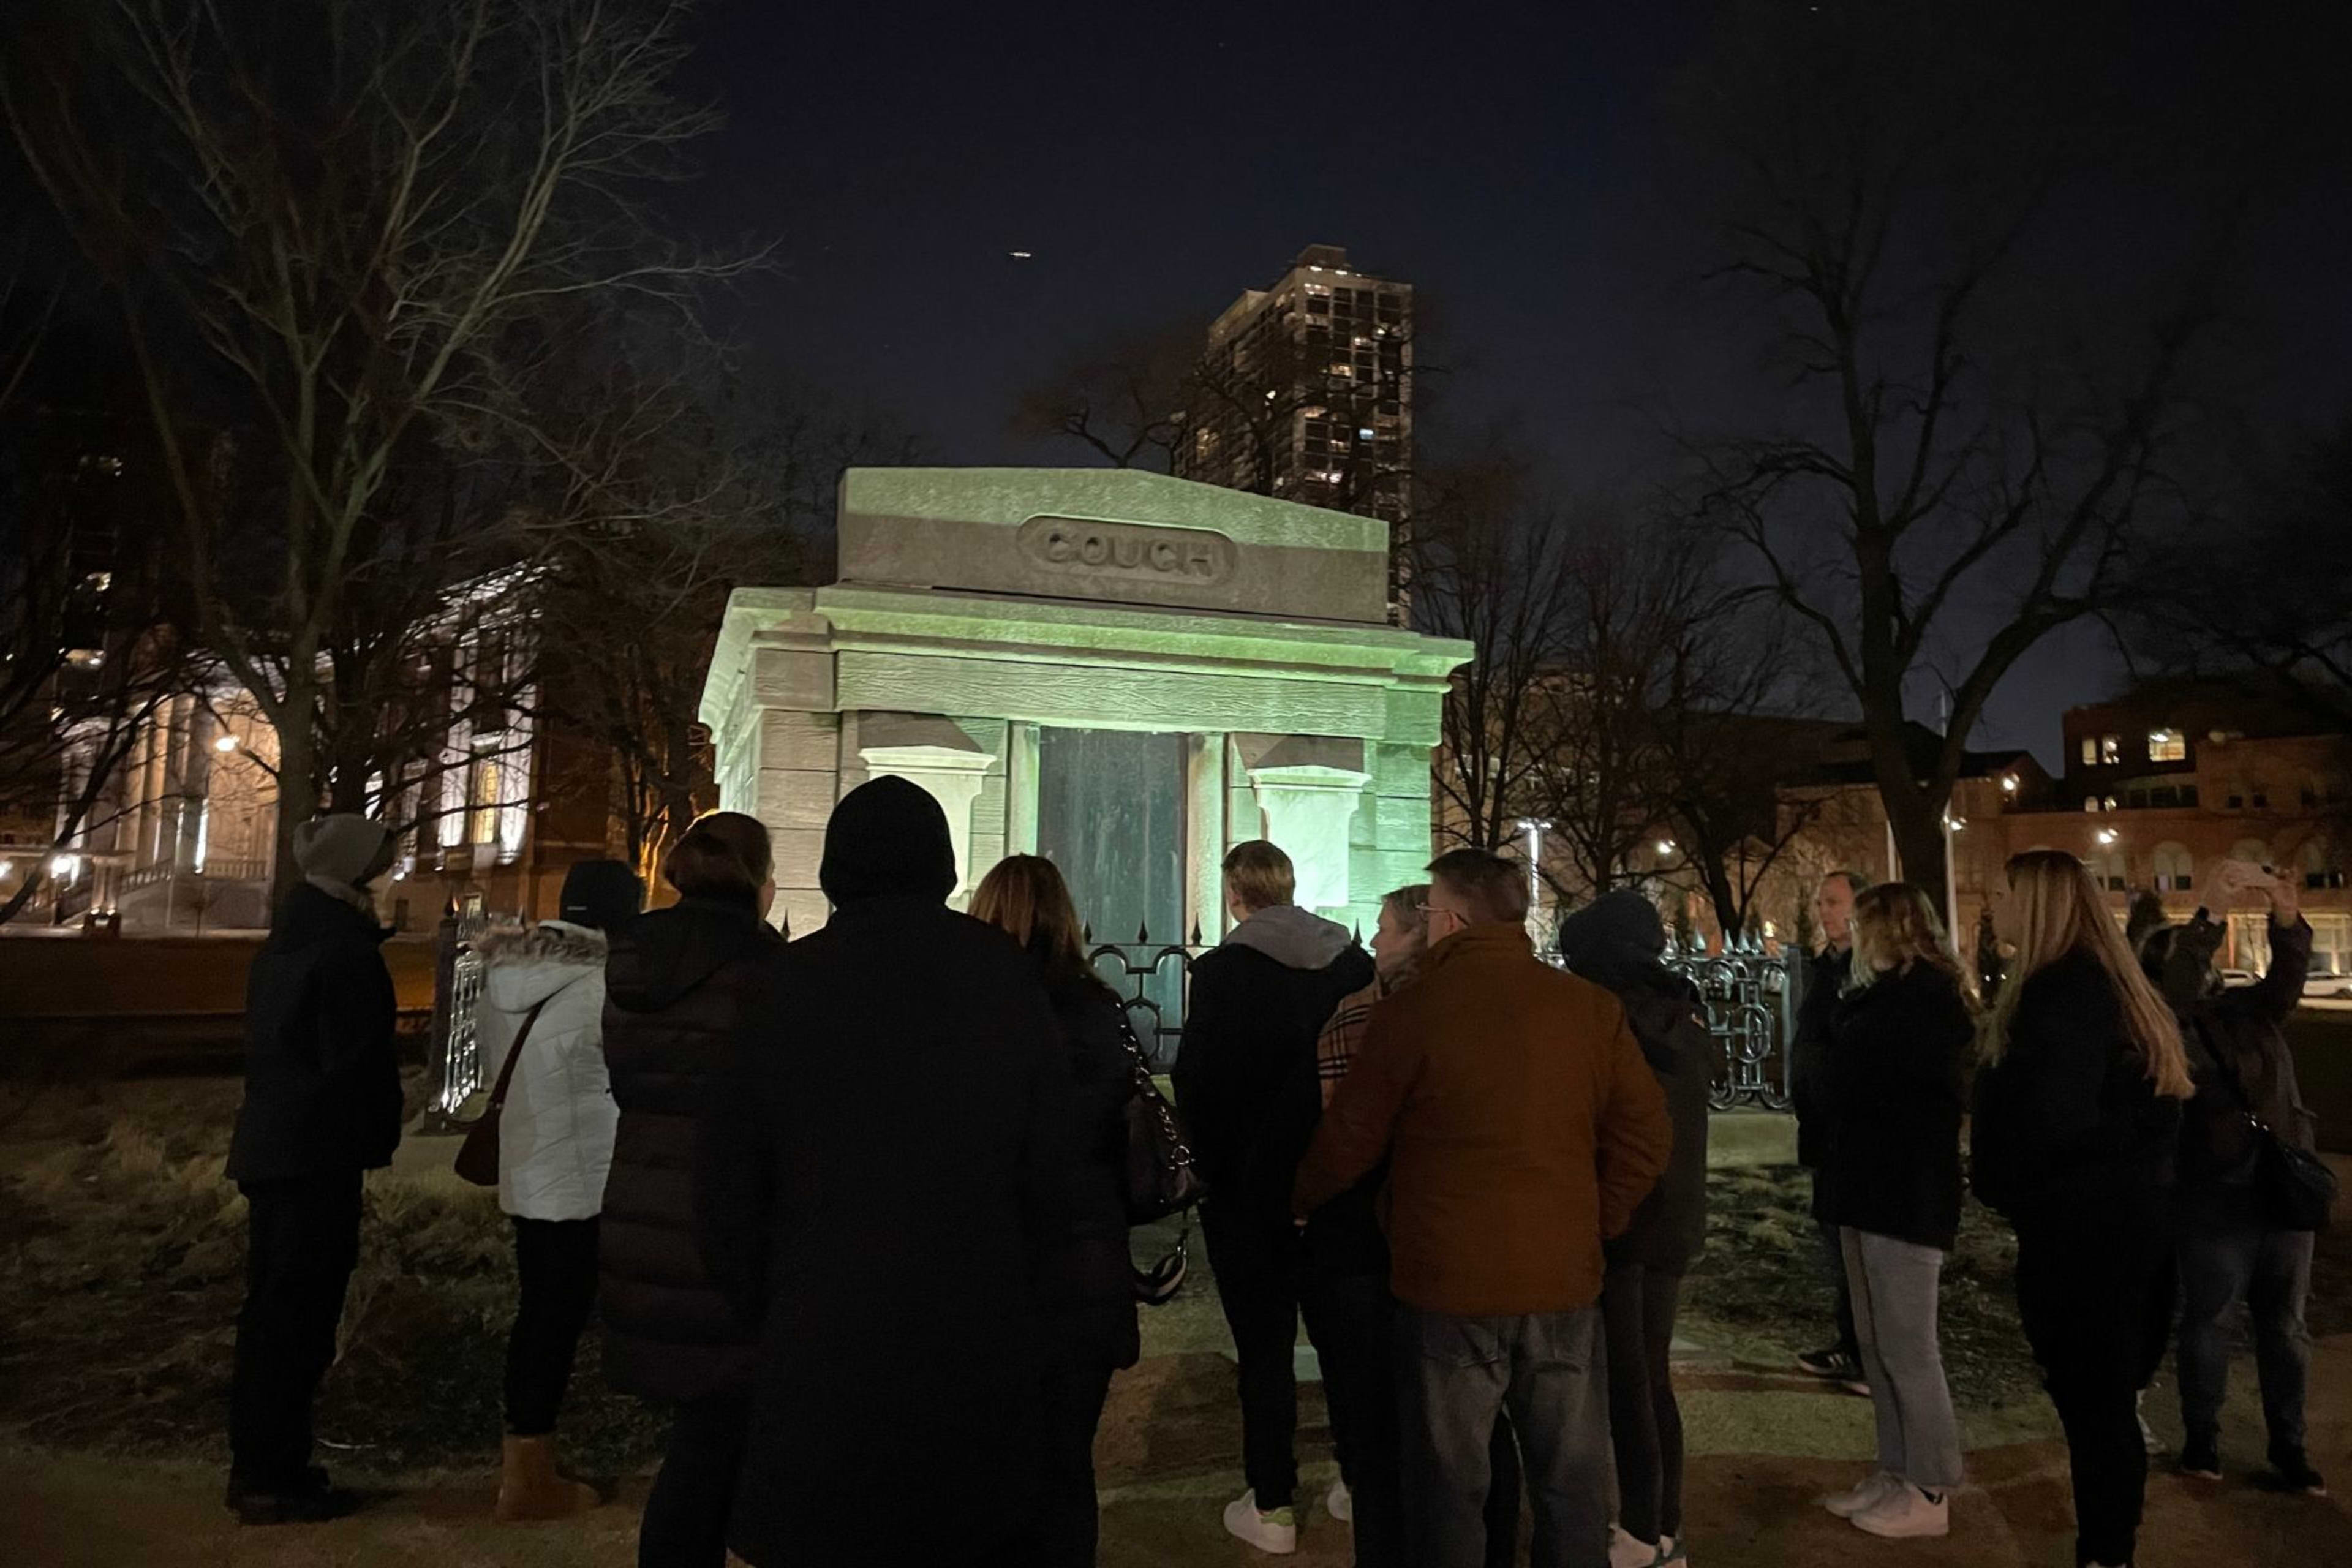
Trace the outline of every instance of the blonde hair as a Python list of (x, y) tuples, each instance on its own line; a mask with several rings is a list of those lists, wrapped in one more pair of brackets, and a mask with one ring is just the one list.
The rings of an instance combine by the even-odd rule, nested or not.
[(1430, 885), (1423, 883), (1397, 888), (1382, 897), (1381, 909), (1393, 917), (1397, 923), (1420, 940), (1425, 941)]
[(973, 894), (970, 912), (974, 918), (1003, 930), (1039, 960), (1051, 978), (1059, 981), (1088, 973), (1081, 923), (1064, 878), (1052, 861), (1037, 856), (1017, 855), (1005, 858), (987, 873)]
[(664, 879), (684, 897), (718, 899), (756, 897), (773, 870), (770, 830), (756, 818), (740, 813), (715, 811), (697, 818), (663, 858)]
[(1291, 858), (1278, 847), (1264, 839), (1243, 842), (1233, 847), (1223, 858), (1222, 868), (1229, 898), (1253, 911), (1289, 905), (1295, 901), (1296, 876)]
[(2007, 866), (2008, 886), (2021, 908), (2017, 953), (1993, 1003), (1981, 1052), (1987, 1065), (1999, 1063), (2007, 1052), (2015, 1013), (2025, 984), (2035, 973), (2079, 950), (2095, 957), (2117, 999), (2126, 1035), (2144, 1059), (2147, 1074), (2160, 1097), (2186, 1100), (2194, 1092), (2175, 1014), (2147, 977), (2080, 860), (2060, 850), (2031, 850), (2011, 858)]
[(1891, 881), (1864, 888), (1854, 895), (1852, 933), (1852, 952), (1845, 990), (1856, 992), (1872, 984), (1882, 973), (1906, 972), (1915, 963), (1924, 963), (1949, 977), (1963, 997), (1971, 997), (1971, 985), (1949, 945), (1948, 936), (1925, 890), (1911, 883)]

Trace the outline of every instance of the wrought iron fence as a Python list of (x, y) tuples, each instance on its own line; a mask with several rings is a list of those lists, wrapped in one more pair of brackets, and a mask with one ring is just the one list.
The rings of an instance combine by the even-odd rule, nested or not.
[[(1721, 1053), (1710, 1099), (1719, 1110), (1742, 1105), (1783, 1111), (1791, 1108), (1790, 1042), (1797, 1003), (1796, 960), (1789, 952), (1769, 952), (1754, 939), (1738, 939), (1725, 952), (1681, 952), (1669, 943), (1665, 965), (1691, 981), (1703, 996), (1707, 1026)], [(425, 1123), (444, 1131), (463, 1127), (460, 1111), (483, 1081), (476, 1018), (484, 967), (473, 943), (495, 921), (478, 905), (446, 914), (441, 923), (429, 1078), (434, 1088)], [(1196, 928), (1188, 942), (1156, 943), (1143, 929), (1133, 942), (1096, 942), (1087, 932), (1087, 957), (1097, 974), (1118, 994), (1154, 1070), (1166, 1070), (1181, 1045), (1185, 1003), (1194, 962), (1208, 949)]]
[(1743, 1104), (1776, 1110), (1791, 1109), (1791, 1044), (1797, 1001), (1793, 955), (1788, 951), (1769, 953), (1756, 938), (1734, 938), (1726, 952), (1679, 952), (1670, 940), (1665, 965), (1692, 982), (1704, 997), (1707, 1026), (1721, 1052), (1710, 1099), (1718, 1110)]
[(454, 907), (446, 911), (436, 932), (436, 996), (426, 1069), (430, 1093), (419, 1131), (454, 1131), (468, 1124), (460, 1112), (482, 1084), (478, 1015), (485, 964), (474, 943), (497, 921), (477, 899), (461, 910)]
[(1171, 1066), (1182, 1034), (1183, 1014), (1194, 960), (1207, 950), (1196, 926), (1187, 942), (1153, 944), (1147, 928), (1139, 930), (1137, 942), (1129, 943), (1097, 943), (1087, 931), (1088, 963), (1097, 974), (1120, 996), (1135, 1035), (1155, 1073)]

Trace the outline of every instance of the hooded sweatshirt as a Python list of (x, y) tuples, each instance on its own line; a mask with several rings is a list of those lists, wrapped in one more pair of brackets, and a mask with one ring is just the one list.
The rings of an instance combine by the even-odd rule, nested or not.
[(383, 824), (353, 813), (329, 814), (297, 826), (293, 838), (294, 856), (307, 883), (373, 919), (374, 902), (363, 886), (376, 869), (392, 834)]
[[(744, 1320), (762, 1332), (747, 1452), (728, 1538), (732, 1550), (753, 1563), (1031, 1563), (1013, 1544), (1034, 1524), (1045, 1337), (1037, 1294), (1043, 1273), (1073, 1237), (1070, 1171), (1077, 1142), (1069, 1058), (1037, 965), (1006, 933), (946, 906), (956, 866), (943, 812), (919, 786), (885, 776), (845, 796), (828, 830), (821, 879), (836, 909), (823, 929), (789, 945), (747, 1016), (703, 1127), (695, 1177), (704, 1258)], [(924, 1477), (921, 1507), (907, 1507), (906, 1475)]]
[(1706, 1158), (1712, 1079), (1720, 1054), (1706, 1025), (1701, 996), (1690, 982), (1663, 966), (1665, 930), (1655, 905), (1635, 890), (1619, 889), (1565, 919), (1558, 938), (1569, 971), (1609, 990), (1619, 1000), (1641, 1052), (1664, 1093), (1673, 1132), (1673, 1151), (1667, 1169), (1641, 1205), (1624, 1234), (1608, 1239), (1603, 1249), (1610, 1268), (1636, 1266), (1680, 1275), (1704, 1247), (1706, 1226)]
[(1171, 1075), (1213, 1209), (1287, 1230), (1289, 1187), (1321, 1111), (1316, 1053), (1318, 1036), (1343, 999), (1373, 982), (1373, 963), (1343, 928), (1294, 906), (1280, 906), (1254, 912), (1194, 965), (1179, 1056)]
[[(476, 944), (487, 965), (477, 1025), (485, 1081), (495, 1081), (520, 1037), (522, 1054), (517, 1060), (499, 1120), (499, 1200), (503, 1213), (544, 1222), (593, 1218), (602, 1209), (619, 1112), (613, 1100), (601, 1043), (607, 941), (603, 932), (560, 921), (488, 932)], [(538, 1008), (526, 1037), (520, 1032)]]

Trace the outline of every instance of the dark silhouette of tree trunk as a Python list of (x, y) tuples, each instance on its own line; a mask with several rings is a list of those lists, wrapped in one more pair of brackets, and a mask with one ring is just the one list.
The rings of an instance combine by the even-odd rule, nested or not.
[[(2112, 604), (2129, 552), (2172, 501), (2175, 465), (2190, 441), (2192, 356), (2208, 340), (2242, 225), (2246, 188), (2224, 177), (2185, 222), (2174, 211), (2123, 258), (2136, 272), (2101, 275), (2084, 309), (2052, 330), (2042, 242), (2116, 152), (2090, 141), (2103, 110), (2095, 57), (2104, 39), (2074, 17), (1997, 5), (1957, 11), (1830, 3), (1798, 13), (1785, 6), (1738, 6), (1697, 96), (1724, 173), (1717, 279), (1747, 310), (1750, 336), (1782, 378), (1769, 426), (1692, 441), (1705, 463), (1706, 511), (1747, 548), (1765, 595), (1812, 637), (1864, 714), (1875, 776), (1905, 875), (1944, 900), (1943, 816), (1985, 704), (2023, 655), (2053, 632)], [(1939, 689), (1950, 705), (1942, 746), (1920, 767), (1904, 744), (1906, 706)]]

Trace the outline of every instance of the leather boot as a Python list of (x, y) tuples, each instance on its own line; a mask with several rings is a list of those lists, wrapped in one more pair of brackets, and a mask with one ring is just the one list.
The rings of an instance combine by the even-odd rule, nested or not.
[(503, 1441), (501, 1479), (494, 1515), (502, 1523), (564, 1519), (598, 1505), (602, 1499), (594, 1487), (562, 1476), (556, 1467), (551, 1436), (506, 1436)]

